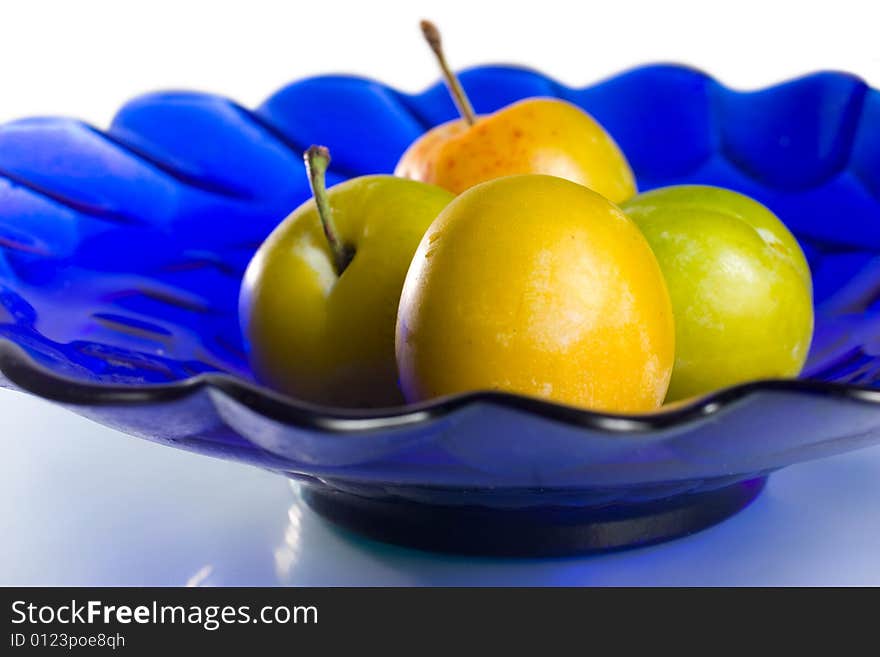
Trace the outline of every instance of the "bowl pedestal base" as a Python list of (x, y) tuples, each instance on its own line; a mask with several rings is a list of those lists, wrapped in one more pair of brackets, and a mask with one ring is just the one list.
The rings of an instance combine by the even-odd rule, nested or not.
[(767, 478), (759, 477), (712, 491), (680, 495), (658, 501), (587, 508), (573, 507), (539, 507), (520, 509), (502, 509), (473, 506), (438, 506), (398, 500), (370, 498), (330, 489), (304, 486), (302, 492), (304, 500), (317, 513), (334, 524), (372, 539), (408, 547), (441, 552), (484, 556), (529, 557), (564, 556), (631, 548), (663, 542), (688, 535), (713, 525), (735, 514), (749, 504), (763, 489)]

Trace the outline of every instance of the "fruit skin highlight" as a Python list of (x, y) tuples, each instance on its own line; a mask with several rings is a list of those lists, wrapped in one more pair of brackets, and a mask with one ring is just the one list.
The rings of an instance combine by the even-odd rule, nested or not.
[(809, 266), (794, 236), (770, 210), (747, 196), (728, 190), (710, 186), (686, 185), (646, 191), (621, 206), (639, 226), (652, 247), (665, 276), (672, 302), (676, 326), (676, 360), (667, 401), (674, 401), (706, 393), (727, 386), (758, 379), (798, 376), (808, 354), (813, 328), (812, 285)]
[(434, 128), (414, 142), (403, 155), (395, 170), (396, 175), (438, 185), (458, 194), (478, 183), (504, 176), (529, 173), (553, 175), (582, 184), (618, 204), (636, 194), (636, 185), (632, 171), (620, 148), (598, 122), (579, 108), (567, 102), (552, 98), (530, 98), (510, 105), (489, 116), (479, 117), (472, 127), (463, 119), (457, 119)]
[(354, 408), (392, 406), (404, 403), (398, 386), (394, 352), (394, 326), (400, 291), (413, 254), (429, 224), (454, 196), (437, 187), (389, 176), (367, 176), (345, 181), (326, 193), (342, 243), (353, 250), (353, 256), (340, 275), (333, 252), (325, 237), (314, 200), (309, 200), (287, 217), (260, 247), (246, 271), (240, 297), (240, 320), (249, 350), (248, 356), (257, 380), (300, 399), (324, 405)]
[(545, 175), (523, 175), (497, 179), (471, 188), (445, 207), (422, 239), (406, 278), (397, 319), (396, 352), (402, 390), (410, 402), (478, 390), (503, 390), (602, 411), (630, 413), (652, 411), (664, 401), (674, 359), (674, 330), (671, 304), (658, 263), (639, 229), (617, 207), (598, 194), (576, 183)]

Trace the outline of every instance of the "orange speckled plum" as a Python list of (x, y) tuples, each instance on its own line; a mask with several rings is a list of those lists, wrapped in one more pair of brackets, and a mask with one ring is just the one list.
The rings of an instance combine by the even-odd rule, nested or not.
[(533, 173), (557, 176), (586, 186), (618, 204), (636, 194), (636, 185), (632, 171), (625, 157), (612, 138), (595, 119), (574, 105), (556, 98), (529, 98), (510, 105), (491, 115), (479, 117), (472, 126), (461, 118), (433, 128), (413, 143), (404, 154), (396, 168), (396, 175), (436, 184), (457, 194), (479, 183), (508, 175)]

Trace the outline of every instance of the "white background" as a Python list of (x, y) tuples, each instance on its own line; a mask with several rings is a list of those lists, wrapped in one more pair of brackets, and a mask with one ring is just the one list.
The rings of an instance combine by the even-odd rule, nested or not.
[[(880, 450), (875, 449), (792, 468), (773, 477), (766, 493), (742, 515), (702, 534), (664, 546), (598, 558), (531, 562), (499, 562), (439, 557), (367, 543), (336, 532), (299, 505), (284, 480), (254, 469), (212, 460), (139, 441), (89, 423), (41, 401), (2, 391), (0, 397), (0, 584), (181, 584), (187, 582), (225, 584), (616, 584), (880, 584)], [(572, 85), (586, 84), (638, 63), (676, 60), (707, 70), (732, 87), (755, 88), (815, 69), (844, 69), (880, 87), (880, 28), (875, 1), (796, 2), (738, 1), (490, 2), (307, 2), (61, 1), (5, 1), (0, 22), (0, 121), (37, 114), (70, 115), (106, 126), (116, 107), (133, 95), (161, 88), (193, 88), (227, 95), (246, 105), (254, 105), (291, 79), (316, 73), (351, 72), (375, 77), (406, 90), (419, 90), (436, 80), (435, 68), (417, 30), (418, 18), (433, 18), (443, 30), (451, 64), (458, 69), (479, 63), (510, 62), (529, 65)]]
[(880, 87), (880, 50), (876, 0), (729, 0), (497, 1), (464, 2), (452, 0), (430, 2), (302, 0), (127, 1), (123, 0), (4, 0), (0, 28), (0, 121), (31, 114), (66, 114), (105, 126), (118, 106), (131, 96), (155, 89), (184, 88), (223, 93), (246, 105), (255, 105), (284, 83), (307, 74), (348, 71), (374, 77), (413, 92), (436, 80), (437, 74), (417, 28), (419, 18), (432, 18), (443, 31), (451, 65), (455, 68), (497, 62), (527, 64), (570, 84), (585, 84), (637, 64), (654, 61), (681, 61), (707, 70), (729, 85), (746, 88), (766, 85), (810, 70), (834, 68), (856, 73)]

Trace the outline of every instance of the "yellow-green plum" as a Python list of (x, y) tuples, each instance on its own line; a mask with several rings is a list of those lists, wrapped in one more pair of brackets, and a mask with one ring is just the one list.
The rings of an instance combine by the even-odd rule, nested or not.
[(396, 345), (401, 384), (409, 402), (480, 390), (502, 390), (601, 411), (628, 413), (651, 412), (664, 401), (674, 360), (673, 312), (662, 274), (650, 247), (635, 224), (607, 199), (577, 183), (546, 175), (520, 175), (495, 179), (475, 186), (461, 194), (442, 211), (423, 238), (407, 275), (398, 311)]
[(665, 277), (671, 298), (676, 330), (676, 356), (667, 401), (675, 401), (754, 379), (792, 377), (800, 373), (807, 355), (813, 331), (812, 283), (808, 264), (794, 236), (770, 210), (753, 199), (733, 191), (711, 186), (687, 185), (657, 189), (640, 194), (620, 207), (637, 223), (653, 249)]
[(454, 196), (439, 187), (385, 175), (359, 177), (324, 190), (324, 173), (330, 158), (325, 148), (313, 147), (305, 154), (315, 199), (302, 204), (275, 229), (259, 249), (246, 270), (240, 297), (240, 321), (248, 346), (249, 362), (258, 381), (301, 399), (325, 405), (345, 407), (383, 407), (404, 403), (397, 381), (394, 347), (395, 318), (405, 275), (422, 236), (437, 215)]

